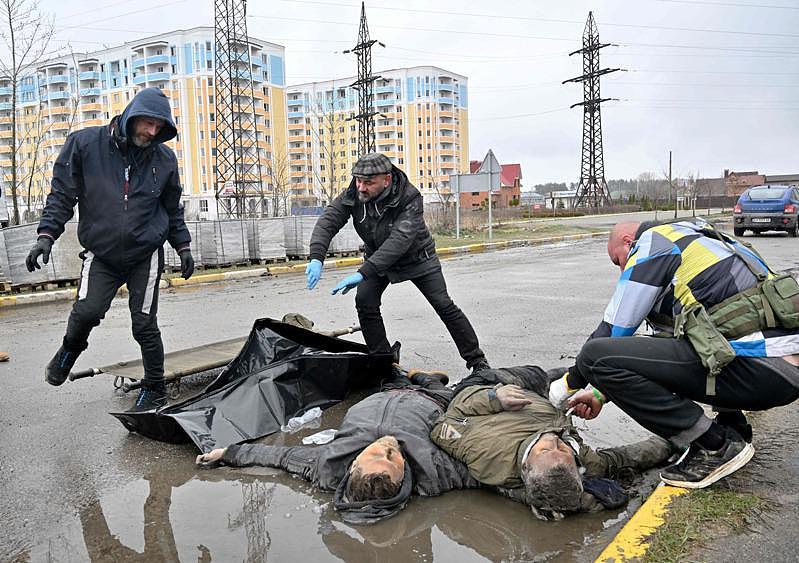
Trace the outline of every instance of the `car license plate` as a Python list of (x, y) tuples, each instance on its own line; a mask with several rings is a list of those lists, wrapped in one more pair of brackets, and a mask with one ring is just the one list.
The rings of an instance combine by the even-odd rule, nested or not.
[(770, 223), (771, 219), (769, 218), (752, 218), (752, 222), (755, 223)]

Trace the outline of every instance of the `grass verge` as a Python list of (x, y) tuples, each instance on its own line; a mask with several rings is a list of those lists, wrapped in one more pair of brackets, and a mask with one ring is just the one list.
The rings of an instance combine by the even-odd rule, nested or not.
[(766, 502), (756, 495), (715, 488), (710, 488), (690, 492), (675, 499), (665, 517), (665, 522), (648, 540), (650, 545), (643, 559), (644, 563), (667, 563), (684, 561), (694, 548), (726, 531), (740, 534), (747, 526), (747, 517), (764, 508)]

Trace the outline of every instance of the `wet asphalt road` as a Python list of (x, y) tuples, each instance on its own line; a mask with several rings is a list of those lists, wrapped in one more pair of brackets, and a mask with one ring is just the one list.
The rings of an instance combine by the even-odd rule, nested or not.
[[(414, 499), (404, 514), (372, 528), (355, 528), (341, 523), (327, 506), (329, 495), (317, 493), (306, 483), (271, 469), (223, 469), (197, 471), (194, 466), (195, 447), (162, 444), (128, 433), (108, 412), (129, 408), (134, 398), (116, 395), (107, 375), (52, 388), (42, 381), (43, 366), (59, 344), (70, 306), (69, 302), (0, 311), (0, 347), (12, 354), (11, 362), (0, 365), (0, 489), (0, 560), (65, 561), (264, 561), (358, 561), (588, 560), (595, 558), (628, 514), (614, 510), (549, 524), (535, 520), (526, 508), (482, 491), (454, 492), (432, 499)], [(450, 293), (474, 324), (490, 361), (494, 366), (536, 363), (546, 368), (567, 364), (600, 318), (618, 273), (606, 257), (604, 239), (517, 249), (451, 259), (443, 263)], [(353, 295), (330, 297), (329, 290), (348, 270), (326, 270), (318, 291), (306, 292), (301, 276), (269, 278), (162, 292), (159, 319), (167, 351), (245, 335), (254, 318), (301, 311), (324, 330), (355, 323)], [(466, 372), (443, 326), (410, 283), (388, 288), (383, 307), (390, 337), (401, 341), (403, 366), (446, 369), (455, 380)], [(83, 368), (137, 357), (138, 349), (130, 334), (127, 303), (117, 299), (75, 368)], [(580, 423), (590, 444), (603, 446), (639, 439), (646, 433), (614, 409), (607, 409), (596, 422)], [(779, 235), (751, 239), (776, 269), (796, 267), (798, 241)], [(326, 411), (320, 427), (336, 426), (345, 405)], [(294, 443), (300, 436), (270, 436), (274, 443)]]

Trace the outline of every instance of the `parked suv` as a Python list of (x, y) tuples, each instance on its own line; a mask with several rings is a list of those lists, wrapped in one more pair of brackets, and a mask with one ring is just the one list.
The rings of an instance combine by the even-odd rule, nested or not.
[(734, 235), (743, 236), (745, 230), (750, 229), (755, 235), (768, 230), (780, 230), (788, 232), (790, 236), (796, 237), (799, 231), (799, 189), (793, 186), (779, 185), (762, 185), (749, 188), (741, 194), (734, 208)]

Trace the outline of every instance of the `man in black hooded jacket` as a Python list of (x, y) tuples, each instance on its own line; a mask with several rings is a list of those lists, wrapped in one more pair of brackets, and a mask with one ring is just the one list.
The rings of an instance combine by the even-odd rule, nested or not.
[(187, 279), (192, 274), (194, 265), (190, 250), (191, 238), (184, 221), (179, 175), (175, 153), (163, 144), (177, 135), (168, 99), (158, 88), (146, 88), (137, 93), (120, 116), (114, 117), (109, 125), (85, 128), (68, 136), (54, 165), (51, 188), (37, 231), (38, 237), (25, 262), (29, 271), (39, 268), (38, 257), (47, 265), (52, 245), (64, 231), (64, 224), (73, 216), (75, 203), (79, 208), (78, 240), (85, 250), (81, 254), (83, 263), (77, 296), (70, 315), (62, 345), (46, 367), (45, 380), (52, 385), (61, 385), (67, 378), (79, 354), (87, 348), (90, 331), (101, 322), (119, 288), (127, 283), (133, 335), (141, 347), (144, 372), (141, 391), (134, 410), (146, 410), (162, 406), (167, 402), (163, 374), (164, 352), (157, 320), (159, 283), (164, 264), (163, 244), (167, 240), (180, 256), (182, 276)]
[(357, 272), (341, 281), (332, 291), (345, 293), (357, 286), (355, 302), (361, 329), (370, 354), (387, 354), (391, 352), (380, 310), (381, 298), (389, 283), (411, 280), (432, 306), (445, 325), (469, 369), (476, 372), (489, 367), (472, 325), (448, 294), (435, 244), (424, 220), (422, 195), (409, 181), (406, 175), (383, 154), (371, 153), (360, 158), (352, 168), (353, 178), (348, 188), (328, 205), (315, 225), (310, 242), (310, 261), (306, 269), (308, 289), (313, 289), (320, 279), (324, 260), (332, 239), (351, 217), (356, 231), (364, 243), (364, 262)]

